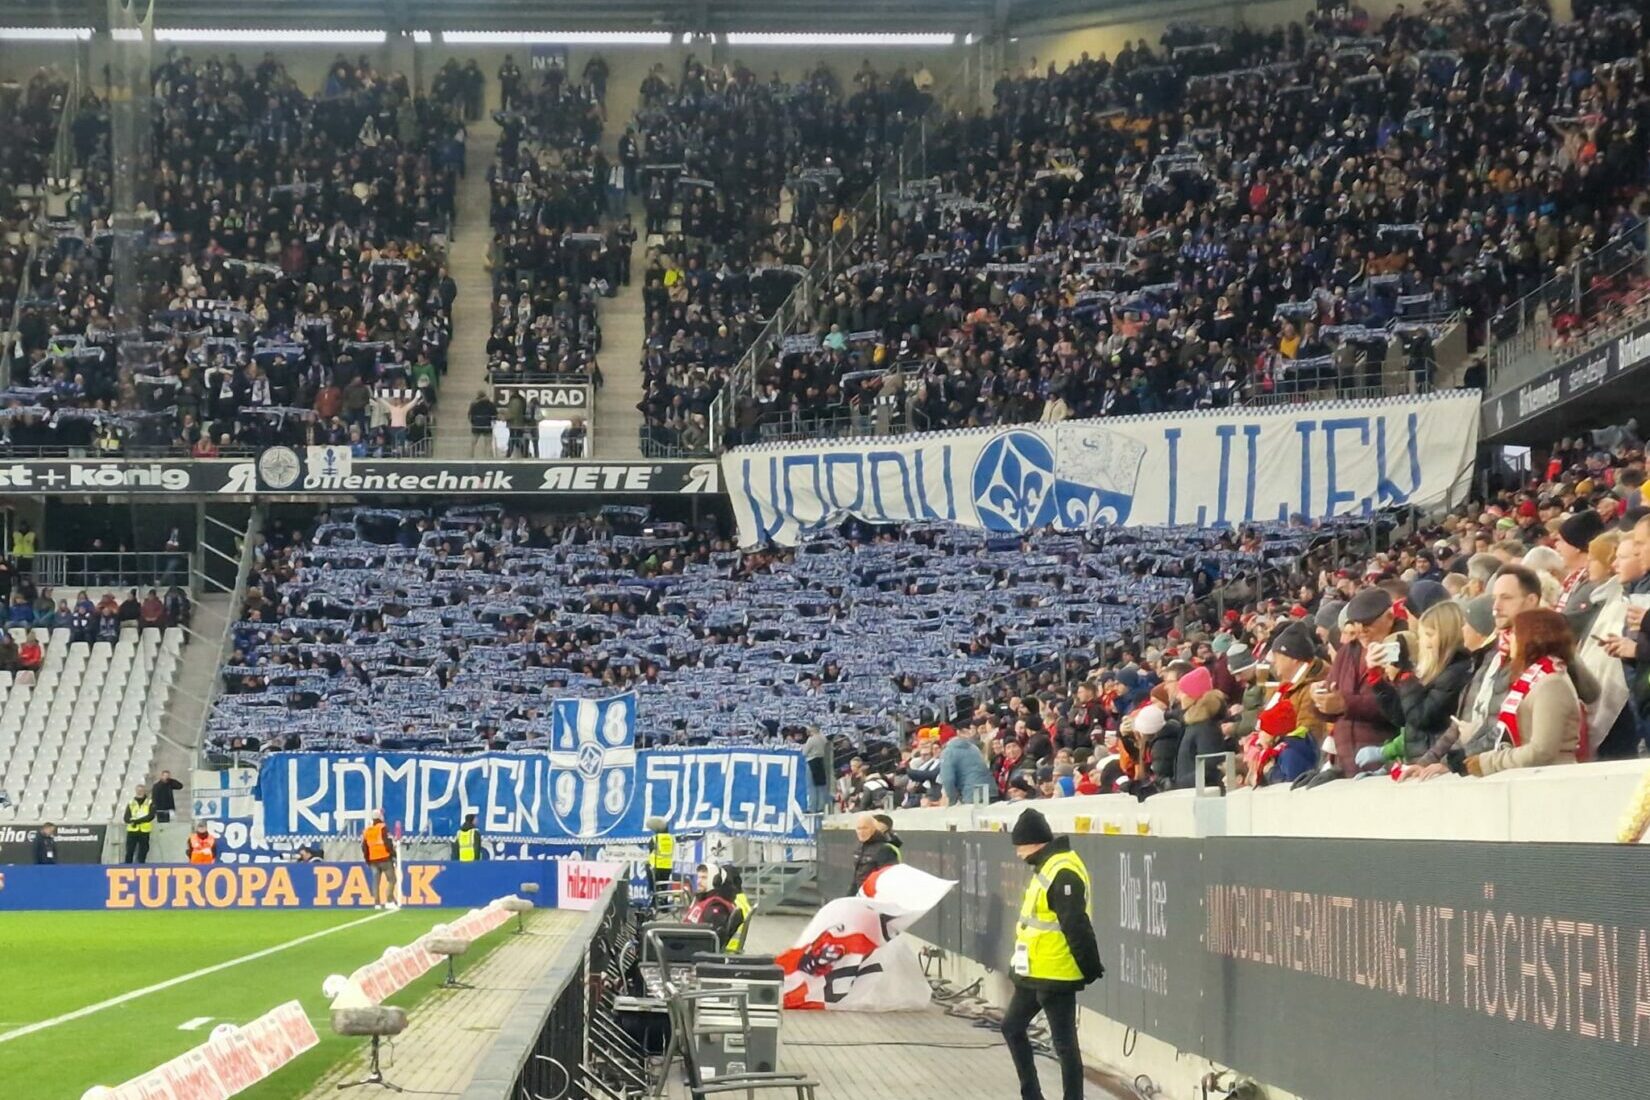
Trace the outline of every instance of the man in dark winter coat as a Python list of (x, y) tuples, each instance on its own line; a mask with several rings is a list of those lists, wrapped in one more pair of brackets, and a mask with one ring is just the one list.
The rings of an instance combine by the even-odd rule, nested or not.
[(855, 832), (860, 844), (856, 852), (849, 896), (857, 895), (866, 878), (881, 868), (901, 861), (897, 844), (890, 841), (891, 830), (886, 834), (876, 814), (864, 813), (856, 819)]
[(1003, 1016), (1002, 1031), (1020, 1080), (1022, 1100), (1043, 1100), (1027, 1028), (1039, 1011), (1044, 1014), (1061, 1072), (1063, 1100), (1080, 1100), (1086, 1094), (1076, 1027), (1076, 995), (1082, 988), (1105, 975), (1092, 921), (1092, 885), (1086, 868), (1066, 838), (1055, 838), (1045, 817), (1035, 809), (1028, 809), (1016, 820), (1011, 836), (1017, 856), (1029, 864), (1034, 873), (1023, 898), (1016, 929), (1016, 944), (1010, 970), (1015, 990)]
[(1334, 720), (1332, 735), (1336, 752), (1336, 768), (1321, 775), (1324, 780), (1354, 774), (1358, 752), (1367, 747), (1381, 748), (1398, 732), (1383, 711), (1374, 686), (1381, 674), (1371, 669), (1365, 655), (1370, 647), (1385, 641), (1393, 631), (1395, 620), (1391, 595), (1380, 587), (1361, 590), (1349, 601), (1345, 613), (1347, 621), (1355, 628), (1355, 639), (1337, 650), (1326, 680), (1314, 686), (1313, 700), (1318, 711)]

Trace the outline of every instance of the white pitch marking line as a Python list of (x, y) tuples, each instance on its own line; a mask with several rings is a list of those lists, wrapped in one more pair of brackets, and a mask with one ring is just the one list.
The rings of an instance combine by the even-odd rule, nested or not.
[(192, 1018), (182, 1023), (178, 1026), (178, 1030), (185, 1031), (190, 1031), (198, 1029), (205, 1024), (210, 1022), (213, 1018), (204, 1016)]
[(229, 960), (113, 997), (52, 1018), (0, 1033), (0, 1044), (91, 1015), (103, 1010), (206, 976), (278, 953), (285, 950), (389, 915), (389, 911), (380, 911), (357, 920), (322, 930), (233, 959)]

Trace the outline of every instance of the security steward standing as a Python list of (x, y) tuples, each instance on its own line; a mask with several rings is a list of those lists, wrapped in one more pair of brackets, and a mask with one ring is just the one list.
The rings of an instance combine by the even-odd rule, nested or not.
[(731, 936), (724, 947), (727, 954), (736, 954), (741, 952), (748, 932), (753, 906), (742, 887), (742, 876), (736, 867), (726, 866), (722, 871), (734, 895), (733, 902), (738, 914), (738, 922)]
[(472, 813), (466, 816), (454, 839), (454, 859), (460, 862), (473, 862), (487, 858), (482, 845), (482, 838), (476, 823), (476, 815)]
[(126, 836), (123, 863), (147, 863), (151, 835), (155, 819), (155, 811), (146, 786), (140, 783), (135, 789), (134, 796), (125, 809), (123, 815), (126, 828)]
[(1003, 1016), (1002, 1030), (1020, 1081), (1022, 1100), (1044, 1100), (1027, 1027), (1040, 1010), (1045, 1016), (1061, 1072), (1063, 1100), (1082, 1100), (1084, 1081), (1076, 1027), (1076, 993), (1105, 974), (1092, 923), (1092, 894), (1089, 873), (1079, 856), (1071, 849), (1069, 838), (1055, 838), (1044, 815), (1030, 808), (1018, 817), (1010, 836), (1017, 856), (1030, 864), (1034, 874), (1022, 899), (1010, 971), (1015, 990)]
[(56, 828), (53, 823), (48, 822), (41, 825), (33, 841), (33, 857), (35, 865), (56, 865), (58, 861), (55, 838)]
[(374, 809), (373, 819), (363, 832), (362, 841), (363, 856), (368, 865), (373, 881), (374, 909), (398, 909), (399, 905), (395, 898), (396, 871), (394, 842), (385, 824), (383, 809)]
[(649, 817), (646, 823), (652, 835), (649, 863), (649, 876), (655, 907), (659, 905), (663, 888), (669, 885), (673, 874), (675, 841), (669, 830), (667, 821), (661, 816)]
[(188, 861), (192, 864), (214, 864), (217, 860), (217, 840), (210, 834), (208, 823), (203, 820), (197, 820), (187, 842)]
[[(856, 896), (865, 880), (874, 872), (885, 867), (902, 861), (898, 842), (891, 830), (891, 820), (884, 815), (865, 813), (856, 818), (855, 832), (860, 844), (856, 852), (850, 890), (847, 896)], [(890, 828), (883, 828), (882, 820), (888, 821)]]

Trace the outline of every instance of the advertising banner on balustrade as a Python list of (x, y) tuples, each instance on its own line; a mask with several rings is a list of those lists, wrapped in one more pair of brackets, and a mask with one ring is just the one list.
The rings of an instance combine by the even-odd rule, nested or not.
[[(106, 825), (56, 825), (55, 845), (56, 861), (60, 864), (101, 862), (106, 835)], [(33, 864), (35, 860), (35, 839), (39, 832), (39, 824), (15, 825), (0, 826), (0, 865), (19, 864)]]
[(1445, 395), (1258, 409), (1231, 409), (934, 433), (826, 444), (802, 443), (736, 448), (723, 456), (723, 478), (737, 517), (741, 545), (790, 544), (854, 515), (871, 523), (942, 520), (995, 532), (1018, 533), (1044, 527), (1075, 531), (1103, 525), (1224, 525), (1365, 513), (1400, 505), (1428, 506), (1463, 498), (1471, 482), (1479, 423), (1479, 393), (1455, 390)]
[[(7, 867), (0, 874), (0, 911), (23, 910), (299, 909), (370, 909), (375, 904), (374, 881), (365, 862), (274, 864), (162, 865)], [(400, 900), (403, 907), (474, 908), (519, 892), (524, 882), (536, 882), (541, 889), (533, 900), (540, 907), (554, 907), (558, 882), (554, 862), (487, 861), (474, 863), (409, 862), (400, 869)]]
[[(1093, 881), (1092, 914), (1107, 975), (1080, 993), (1079, 1004), (1177, 1047), (1301, 1096), (1339, 1100), (1481, 1096), (1507, 1100), (1541, 1100), (1583, 1092), (1616, 1100), (1644, 1095), (1645, 1050), (1650, 1049), (1650, 861), (1643, 846), (1274, 838), (1175, 838), (1082, 835), (1071, 838)], [(905, 863), (960, 882), (908, 933), (1001, 972), (1012, 956), (1018, 907), (1030, 873), (1003, 832), (903, 832)], [(821, 889), (827, 896), (846, 888), (856, 842), (851, 831), (821, 832)]]

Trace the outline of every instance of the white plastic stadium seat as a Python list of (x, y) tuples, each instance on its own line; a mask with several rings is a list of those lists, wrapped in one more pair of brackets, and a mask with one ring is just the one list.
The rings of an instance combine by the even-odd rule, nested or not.
[(125, 632), (116, 644), (70, 642), (66, 630), (53, 630), (49, 637), (37, 633), (47, 652), (39, 676), (0, 673), (0, 787), (12, 795), (15, 820), (63, 819), (97, 820), (115, 812), (132, 787), (150, 775), (171, 692), (183, 658), (184, 632)]

